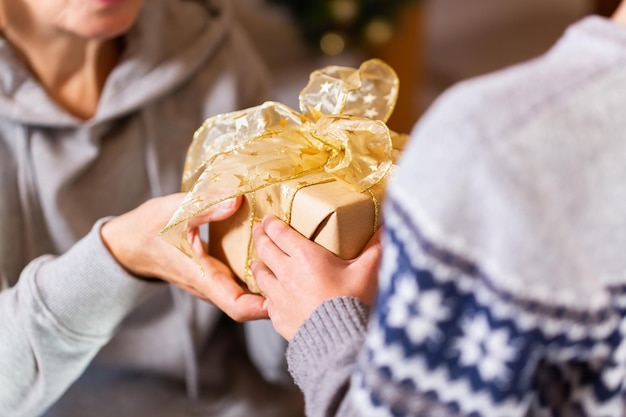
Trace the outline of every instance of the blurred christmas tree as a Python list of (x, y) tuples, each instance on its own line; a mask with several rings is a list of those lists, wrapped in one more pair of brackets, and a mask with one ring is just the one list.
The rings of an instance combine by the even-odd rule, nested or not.
[(314, 47), (329, 55), (336, 55), (349, 48), (375, 47), (385, 44), (393, 37), (394, 25), (403, 6), (420, 1), (418, 0), (320, 0), (316, 1), (296, 0), (267, 0), (271, 3), (284, 6), (292, 13), (305, 41)]

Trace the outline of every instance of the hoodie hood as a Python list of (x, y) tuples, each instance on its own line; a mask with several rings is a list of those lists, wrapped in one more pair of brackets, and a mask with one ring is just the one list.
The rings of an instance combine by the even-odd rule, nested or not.
[[(8, 118), (18, 123), (43, 127), (69, 127), (85, 124), (95, 124), (131, 112), (139, 107), (168, 93), (184, 82), (206, 62), (208, 57), (227, 34), (231, 13), (228, 0), (148, 0), (144, 5), (133, 28), (124, 36), (125, 48), (119, 63), (110, 74), (102, 91), (99, 106), (94, 116), (86, 122), (75, 117), (56, 104), (15, 54), (6, 40), (0, 38), (0, 118)], [(137, 86), (131, 90), (124, 88), (130, 84)]]

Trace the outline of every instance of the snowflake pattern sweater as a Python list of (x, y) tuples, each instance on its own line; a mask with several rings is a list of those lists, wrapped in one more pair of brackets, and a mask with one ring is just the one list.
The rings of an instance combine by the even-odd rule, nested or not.
[(626, 314), (626, 30), (609, 20), (592, 15), (573, 25), (550, 51), (535, 60), (457, 85), (443, 95), (416, 126), (409, 146), (401, 158), (399, 172), (390, 185), (384, 211), (385, 221), (384, 248), (378, 297), (370, 318), (360, 301), (347, 297), (331, 299), (320, 306), (298, 332), (287, 350), (291, 373), (306, 396), (308, 416), (625, 416)]

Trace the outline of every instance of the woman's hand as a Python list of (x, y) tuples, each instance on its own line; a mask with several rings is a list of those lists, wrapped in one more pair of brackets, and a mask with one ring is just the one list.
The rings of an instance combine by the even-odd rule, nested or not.
[(256, 224), (253, 230), (253, 236), (258, 255), (263, 262), (255, 262), (252, 266), (252, 271), (259, 286), (267, 298), (265, 302), (269, 316), (275, 328), (285, 339), (290, 340), (298, 329), (310, 315), (323, 301), (338, 296), (355, 296), (371, 306), (375, 297), (377, 285), (377, 270), (381, 254), (380, 239), (380, 231), (376, 232), (360, 256), (352, 260), (343, 260), (321, 246), (309, 240), (274, 216), (266, 216), (260, 224)]
[(204, 275), (198, 264), (161, 238), (159, 234), (184, 198), (183, 192), (150, 200), (133, 210), (109, 221), (100, 229), (103, 241), (111, 253), (121, 265), (135, 275), (161, 279), (178, 286), (196, 296), (214, 304), (235, 320), (240, 321), (267, 318), (267, 312), (263, 305), (263, 297), (249, 292), (246, 288), (239, 284), (228, 267), (205, 252), (196, 227), (204, 223), (226, 219), (239, 209), (241, 198), (227, 200), (212, 207), (202, 214), (190, 220), (189, 225), (192, 246), (202, 264)]

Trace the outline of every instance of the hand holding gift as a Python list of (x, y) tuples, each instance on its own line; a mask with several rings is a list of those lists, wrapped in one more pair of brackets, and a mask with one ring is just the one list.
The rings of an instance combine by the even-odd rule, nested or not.
[[(234, 280), (232, 272), (221, 263), (204, 252), (198, 233), (198, 226), (202, 223), (206, 223), (227, 218), (239, 208), (240, 199), (224, 200), (189, 221), (185, 232), (194, 251), (194, 260), (185, 257), (180, 252), (157, 236), (158, 231), (162, 229), (184, 198), (184, 194), (179, 193), (149, 200), (135, 209), (116, 217), (104, 224), (100, 232), (103, 242), (119, 264), (132, 273), (138, 276), (160, 279), (175, 285), (198, 297), (213, 303), (237, 321), (245, 321), (267, 317), (262, 297), (248, 292)], [(201, 271), (197, 263), (203, 266)]]
[(281, 336), (290, 341), (297, 330), (318, 306), (325, 300), (339, 296), (349, 296), (358, 298), (369, 306), (373, 305), (376, 293), (378, 265), (382, 251), (380, 243), (380, 229), (372, 237), (359, 256), (353, 259), (345, 260), (302, 236), (292, 228), (273, 216), (269, 215), (254, 226), (253, 235), (260, 260), (252, 264), (253, 274), (266, 299), (264, 304), (274, 327)]
[(183, 191), (188, 191), (186, 197), (162, 233), (163, 237), (191, 257), (195, 257), (187, 238), (187, 223), (215, 204), (232, 197), (245, 196), (242, 206), (233, 218), (210, 224), (210, 253), (228, 264), (253, 292), (260, 292), (249, 268), (256, 257), (252, 233), (252, 226), (267, 213), (274, 214), (304, 235), (345, 259), (353, 258), (360, 253), (379, 225), (379, 210), (385, 180), (393, 166), (393, 134), (385, 124), (394, 107), (398, 89), (398, 79), (393, 70), (381, 60), (368, 60), (359, 69), (331, 66), (313, 73), (308, 84), (300, 93), (300, 113), (280, 103), (267, 102), (259, 106), (210, 118), (197, 131), (188, 153), (183, 181)]

